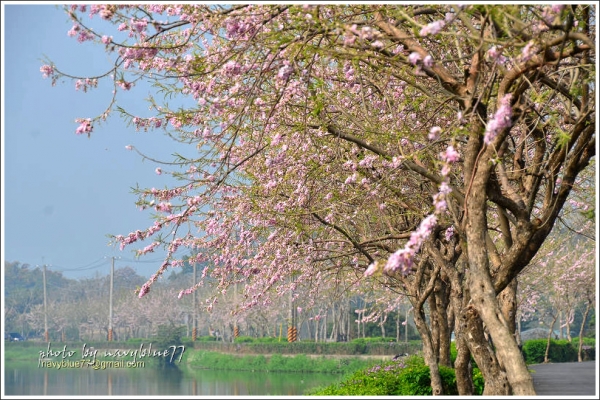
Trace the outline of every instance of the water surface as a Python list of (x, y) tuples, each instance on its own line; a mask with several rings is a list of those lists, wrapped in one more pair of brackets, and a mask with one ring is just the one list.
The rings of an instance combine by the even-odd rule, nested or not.
[(262, 396), (266, 395), (289, 396), (303, 395), (305, 390), (338, 382), (343, 378), (338, 374), (261, 372), (235, 371), (196, 370), (184, 365), (179, 368), (166, 368), (150, 367), (134, 369), (116, 368), (109, 368), (102, 370), (75, 368), (58, 369), (40, 368), (22, 363), (5, 363), (5, 395), (18, 396), (124, 396), (128, 395), (143, 396), (212, 396)]

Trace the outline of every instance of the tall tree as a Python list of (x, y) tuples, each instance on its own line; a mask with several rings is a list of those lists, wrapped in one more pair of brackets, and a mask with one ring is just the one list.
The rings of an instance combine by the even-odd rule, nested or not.
[[(417, 318), (425, 301), (441, 311), (453, 304), (455, 317), (479, 342), (466, 344), (479, 360), (492, 360), (484, 370), (487, 394), (534, 395), (532, 381), (516, 343), (508, 318), (516, 304), (512, 283), (544, 243), (571, 192), (576, 179), (595, 155), (595, 8), (589, 5), (309, 5), (98, 5), (68, 7), (74, 25), (69, 33), (81, 42), (96, 41), (115, 57), (114, 67), (101, 77), (71, 77), (49, 62), (40, 70), (54, 82), (63, 77), (75, 78), (77, 88), (92, 89), (102, 77), (111, 80), (116, 94), (109, 107), (96, 118), (81, 118), (76, 133), (89, 135), (115, 109), (139, 129), (164, 129), (176, 140), (193, 145), (196, 155), (177, 155), (174, 162), (156, 171), (182, 179), (179, 187), (139, 190), (139, 205), (158, 212), (152, 227), (114, 238), (123, 247), (154, 237), (142, 253), (162, 244), (169, 252), (163, 264), (138, 293), (141, 298), (169, 267), (183, 264), (174, 255), (179, 246), (207, 249), (187, 261), (213, 263), (201, 276), (216, 279), (217, 294), (236, 282), (244, 286), (244, 307), (269, 304), (272, 298), (308, 282), (316, 290), (323, 285), (324, 271), (337, 271), (339, 285), (353, 286), (364, 276), (384, 272), (396, 286), (411, 294)], [(131, 89), (140, 80), (151, 82), (166, 95), (194, 100), (190, 106), (176, 110), (150, 97), (151, 116), (134, 115), (119, 107), (118, 91)], [(442, 394), (435, 348), (450, 331), (438, 320), (439, 333), (421, 326), (422, 338), (432, 337), (426, 350), (434, 394)], [(116, 31), (104, 34), (85, 18), (88, 13), (114, 24)], [(484, 323), (495, 346), (483, 347)], [(180, 296), (193, 292), (200, 284), (181, 292)], [(509, 288), (510, 292), (499, 302), (498, 295)], [(214, 307), (218, 294), (206, 306)]]

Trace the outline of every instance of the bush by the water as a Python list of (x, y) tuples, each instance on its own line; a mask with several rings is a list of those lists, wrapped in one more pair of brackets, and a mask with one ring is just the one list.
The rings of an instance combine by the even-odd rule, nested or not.
[(182, 339), (184, 327), (172, 325), (159, 325), (156, 336), (153, 339), (153, 347), (165, 351), (169, 348), (172, 353), (169, 357), (158, 357), (159, 365), (162, 366), (175, 367), (178, 360), (180, 360), (185, 352)]
[[(407, 358), (383, 363), (355, 373), (340, 383), (310, 391), (308, 395), (325, 396), (360, 396), (379, 395), (390, 396), (394, 395), (413, 396), (423, 396), (432, 395), (430, 372), (429, 367), (425, 365), (423, 358), (416, 355)], [(439, 366), (444, 395), (457, 395), (456, 377), (453, 368)], [(480, 370), (474, 369), (474, 383), (476, 394), (480, 395), (483, 391), (484, 383)]]

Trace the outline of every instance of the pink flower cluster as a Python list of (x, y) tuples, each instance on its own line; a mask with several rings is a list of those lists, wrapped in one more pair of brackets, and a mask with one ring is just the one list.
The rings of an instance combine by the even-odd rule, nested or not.
[[(457, 162), (460, 158), (460, 154), (455, 150), (453, 146), (448, 146), (447, 150), (439, 154), (440, 158), (443, 162), (441, 173), (444, 179), (441, 183), (437, 194), (433, 196), (433, 200), (435, 211), (422, 220), (417, 230), (412, 233), (409, 240), (404, 247), (393, 253), (388, 259), (383, 269), (384, 272), (389, 274), (398, 271), (404, 274), (409, 274), (414, 263), (414, 257), (420, 249), (422, 245), (432, 232), (437, 223), (437, 215), (440, 215), (447, 210), (446, 198), (452, 190), (448, 182), (448, 177), (450, 170), (450, 164)], [(374, 261), (367, 269), (364, 274), (365, 277), (374, 275), (379, 269), (379, 263)], [(441, 131), (437, 126), (431, 129), (436, 128), (434, 134), (438, 136)]]
[(280, 79), (284, 81), (286, 81), (291, 75), (293, 71), (293, 68), (289, 65), (284, 65), (284, 66), (280, 68), (278, 73), (277, 76)]
[(159, 128), (163, 125), (163, 120), (159, 118), (154, 117), (146, 118), (135, 117), (132, 119), (132, 123), (136, 126), (136, 130), (139, 130), (141, 128), (145, 131), (147, 131), (150, 127), (150, 129), (155, 128)]
[(139, 291), (138, 297), (141, 298), (147, 294), (150, 290), (150, 286), (149, 282), (147, 282), (143, 284)]
[(223, 71), (225, 76), (230, 77), (236, 76), (240, 74), (241, 72), (241, 66), (238, 62), (231, 60), (230, 59), (223, 67)]
[(54, 70), (52, 66), (48, 65), (42, 65), (44, 66), (40, 67), (40, 72), (42, 72), (43, 76), (43, 78), (47, 78), (53, 75), (54, 74)]
[(153, 242), (153, 243), (145, 247), (144, 249), (136, 251), (138, 256), (145, 254), (149, 252), (153, 252), (156, 247), (161, 243), (159, 242)]
[(522, 62), (526, 62), (530, 60), (533, 56), (537, 50), (535, 46), (533, 41), (531, 41), (527, 43), (527, 44), (523, 49), (520, 56), (520, 61)]
[(440, 21), (435, 21), (423, 27), (420, 32), (420, 36), (425, 37), (429, 35), (434, 35), (438, 33), (442, 30), (445, 25), (445, 21), (443, 20), (438, 20)]
[(502, 49), (500, 49), (496, 46), (492, 46), (487, 52), (486, 55), (488, 59), (489, 60), (493, 61), (501, 65), (503, 65), (506, 63), (507, 59), (506, 57), (502, 55)]
[(485, 144), (490, 144), (495, 138), (500, 131), (507, 128), (511, 126), (512, 109), (511, 104), (512, 94), (508, 93), (500, 101), (498, 108), (492, 119), (487, 123), (484, 139)]
[(409, 55), (408, 60), (412, 65), (416, 65), (419, 60), (421, 60), (421, 56), (420, 54), (416, 52), (413, 52)]
[(76, 122), (80, 122), (80, 126), (76, 129), (76, 134), (80, 134), (87, 133), (88, 135), (92, 132), (93, 128), (91, 121), (91, 119), (76, 119)]
[(413, 266), (415, 256), (437, 223), (437, 218), (435, 214), (430, 214), (423, 220), (416, 231), (412, 232), (410, 238), (405, 247), (398, 250), (390, 256), (384, 268), (384, 272), (389, 273), (395, 272), (399, 270), (404, 274), (408, 274)]
[(431, 128), (428, 137), (428, 139), (433, 141), (438, 139), (439, 137), (441, 132), (441, 128), (438, 126), (436, 126)]
[(72, 37), (77, 35), (77, 39), (80, 43), (94, 39), (94, 35), (88, 31), (84, 29), (80, 29), (82, 28), (77, 24), (76, 24), (67, 32), (68, 36)]
[(131, 18), (130, 22), (132, 29), (138, 32), (142, 32), (146, 29), (148, 22), (147, 18), (139, 19), (137, 19)]

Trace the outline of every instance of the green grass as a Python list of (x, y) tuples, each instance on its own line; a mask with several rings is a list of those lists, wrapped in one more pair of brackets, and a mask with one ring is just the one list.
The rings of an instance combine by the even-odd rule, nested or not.
[(329, 373), (347, 374), (374, 365), (377, 361), (369, 360), (364, 360), (357, 358), (327, 358), (322, 356), (318, 357), (309, 357), (303, 354), (292, 356), (285, 356), (278, 354), (274, 354), (269, 356), (259, 355), (236, 355), (205, 351), (199, 350), (190, 352), (187, 357), (187, 363), (193, 368), (197, 369), (255, 371), (274, 372), (306, 372)]

